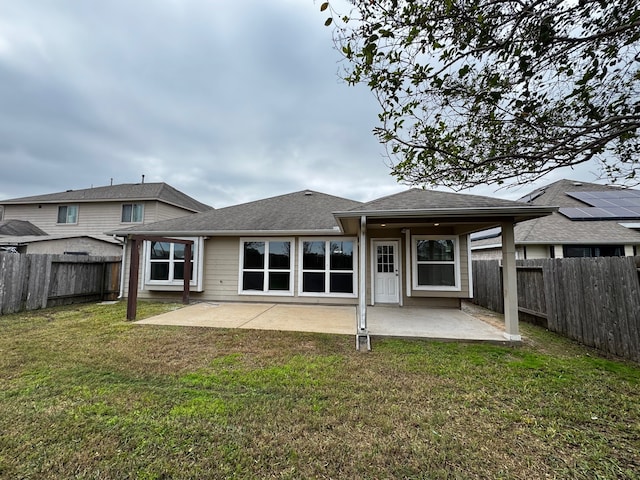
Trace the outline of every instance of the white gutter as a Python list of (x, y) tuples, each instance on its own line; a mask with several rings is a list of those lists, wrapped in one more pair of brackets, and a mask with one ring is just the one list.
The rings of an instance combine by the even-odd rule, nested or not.
[(127, 246), (128, 242), (126, 236), (123, 241), (123, 251), (121, 263), (120, 287), (120, 291), (119, 294), (118, 299), (122, 299), (124, 295), (125, 268)]
[(237, 236), (241, 237), (248, 236), (261, 236), (265, 237), (274, 236), (340, 236), (345, 234), (337, 226), (335, 229), (327, 230), (222, 230), (218, 231), (178, 230), (173, 231), (160, 230), (156, 231), (144, 230), (139, 230), (113, 231), (107, 233), (119, 236), (140, 235), (172, 237), (204, 237), (208, 236), (213, 237)]

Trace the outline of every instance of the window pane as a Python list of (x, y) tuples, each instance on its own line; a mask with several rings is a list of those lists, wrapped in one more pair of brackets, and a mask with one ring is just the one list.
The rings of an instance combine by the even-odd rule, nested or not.
[[(174, 280), (184, 280), (184, 262), (177, 262), (175, 263), (174, 264)], [(190, 280), (193, 280), (193, 262), (190, 262), (191, 264)]]
[(330, 273), (330, 293), (353, 293), (353, 274), (349, 273)]
[(169, 280), (169, 262), (155, 262), (151, 264), (151, 280)]
[(353, 270), (353, 241), (331, 241), (330, 246), (331, 253), (330, 260), (330, 270)]
[(131, 204), (126, 204), (122, 205), (122, 216), (121, 221), (124, 222), (131, 222), (132, 208)]
[[(255, 269), (260, 269), (264, 268), (264, 260), (265, 242), (244, 242), (244, 268)], [(262, 290), (262, 286), (260, 289)]]
[(420, 264), (417, 266), (418, 270), (418, 286), (455, 286), (455, 269), (454, 265), (428, 264)]
[[(315, 241), (313, 242), (303, 242), (303, 269), (308, 270), (325, 270), (325, 241)], [(323, 287), (322, 291), (324, 291)]]
[(151, 259), (164, 259), (168, 260), (170, 257), (170, 244), (166, 242), (151, 242)]
[(142, 222), (143, 220), (143, 204), (133, 204), (132, 207), (131, 221), (134, 222)]
[(442, 240), (417, 240), (417, 261), (454, 261), (454, 244), (453, 240), (440, 239)]
[(183, 244), (176, 244), (178, 243), (174, 244), (174, 254), (173, 258), (176, 259), (180, 260), (184, 260), (185, 256), (185, 247), (187, 247)]
[(69, 223), (73, 224), (77, 223), (77, 217), (78, 207), (76, 206), (70, 206), (68, 207), (67, 208), (67, 223)]
[(67, 207), (65, 206), (61, 206), (59, 207), (58, 208), (58, 214), (57, 223), (66, 223)]
[(279, 269), (290, 270), (290, 242), (271, 241), (269, 244), (269, 269)]
[(264, 291), (264, 272), (243, 272), (243, 290), (253, 290)]
[(309, 272), (303, 272), (303, 292), (325, 292), (325, 273)]
[(269, 281), (268, 290), (289, 290), (289, 286), (290, 272), (269, 272)]

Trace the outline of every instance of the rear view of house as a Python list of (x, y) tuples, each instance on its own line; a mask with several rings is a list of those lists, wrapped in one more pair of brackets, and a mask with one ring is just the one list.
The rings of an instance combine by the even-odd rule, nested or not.
[[(170, 242), (169, 237), (194, 241), (190, 285), (195, 300), (357, 305), (359, 314), (359, 332), (366, 334), (366, 306), (376, 304), (460, 308), (461, 299), (473, 297), (469, 234), (499, 225), (509, 234), (517, 222), (550, 214), (555, 209), (486, 197), (414, 189), (365, 203), (307, 190), (205, 212), (184, 217), (110, 232), (126, 240), (142, 241), (142, 247), (138, 289), (141, 296), (149, 298), (173, 298), (183, 289), (185, 266), (185, 244)], [(515, 251), (513, 243), (507, 243), (503, 250), (510, 294), (515, 292)], [(506, 302), (513, 307), (507, 313), (509, 339), (519, 339), (515, 298)]]

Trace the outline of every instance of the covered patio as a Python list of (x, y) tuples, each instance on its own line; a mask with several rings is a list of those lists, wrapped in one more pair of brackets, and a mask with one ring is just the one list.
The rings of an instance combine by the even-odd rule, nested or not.
[[(352, 335), (357, 331), (358, 307), (351, 306), (299, 305), (257, 303), (213, 303), (205, 302), (186, 306), (170, 312), (136, 322), (137, 324), (182, 326), (216, 328), (233, 328), (263, 330), (292, 331)], [(372, 337), (387, 337), (418, 338), (448, 341), (481, 341), (505, 343), (504, 330), (458, 309), (381, 306), (369, 307), (367, 312), (369, 332)]]

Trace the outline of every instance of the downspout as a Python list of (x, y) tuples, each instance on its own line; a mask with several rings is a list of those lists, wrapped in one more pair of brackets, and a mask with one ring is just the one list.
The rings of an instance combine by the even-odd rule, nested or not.
[(121, 264), (120, 281), (120, 289), (118, 298), (119, 300), (123, 298), (124, 294), (124, 289), (125, 269), (125, 265), (127, 245), (127, 239), (128, 238), (124, 237), (123, 244), (123, 248)]

